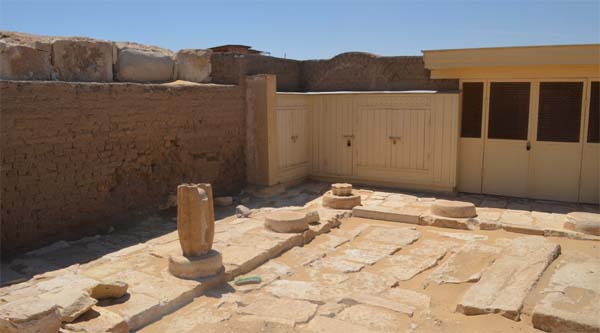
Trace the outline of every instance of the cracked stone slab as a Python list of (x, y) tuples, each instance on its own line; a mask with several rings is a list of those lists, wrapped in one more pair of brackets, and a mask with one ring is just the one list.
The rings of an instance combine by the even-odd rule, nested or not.
[(372, 306), (390, 310), (407, 315), (407, 316), (412, 317), (414, 313), (415, 308), (409, 305), (377, 296), (372, 295), (363, 293), (353, 293), (342, 299), (342, 303), (353, 305), (358, 304), (364, 304)]
[(528, 236), (514, 239), (509, 247), (503, 250), (500, 256), (482, 275), (481, 279), (476, 283), (464, 294), (462, 299), (457, 306), (457, 311), (467, 315), (474, 315), (488, 313), (499, 313), (510, 319), (519, 320), (521, 310), (526, 296), (537, 282), (544, 271), (560, 253), (560, 246), (542, 237)]
[(241, 307), (237, 309), (238, 314), (247, 315), (252, 315), (288, 325), (293, 326), (303, 323), (307, 323), (315, 314), (317, 310), (317, 305), (306, 301), (291, 299), (271, 297), (272, 296), (263, 296), (245, 306)]
[(403, 281), (409, 280), (420, 273), (438, 264), (438, 261), (444, 257), (450, 247), (455, 246), (450, 242), (444, 242), (428, 240), (423, 242), (421, 246), (416, 248), (413, 248), (405, 252), (403, 251), (389, 258), (388, 261), (390, 265), (382, 270), (386, 274), (393, 277), (398, 280)]
[(104, 308), (95, 306), (89, 311), (84, 314), (71, 323), (62, 325), (65, 329), (76, 332), (87, 332), (91, 333), (96, 332), (127, 333), (129, 332), (129, 328), (126, 322), (122, 317), (115, 313), (104, 309)]
[(465, 245), (449, 257), (448, 260), (433, 271), (427, 279), (438, 284), (453, 284), (471, 282), (477, 282), (481, 277), (481, 272), (494, 262), (501, 250), (500, 247), (487, 245), (476, 242), (472, 242)]
[(346, 260), (342, 257), (325, 257), (314, 262), (309, 265), (312, 267), (318, 269), (328, 269), (339, 272), (344, 273), (348, 273), (357, 272), (364, 268), (365, 264), (359, 263), (354, 262)]
[(586, 258), (580, 262), (562, 262), (551, 278), (549, 285), (544, 291), (544, 296), (535, 307), (533, 312), (532, 321), (534, 327), (548, 332), (600, 332), (600, 321), (598, 317), (600, 310), (600, 260), (596, 258)]
[(420, 216), (425, 212), (425, 209), (420, 209), (410, 208), (404, 203), (398, 205), (398, 207), (386, 207), (382, 205), (386, 204), (385, 202), (375, 206), (371, 205), (367, 206), (355, 206), (352, 211), (353, 217), (358, 217), (386, 221), (414, 224), (418, 224)]
[(0, 306), (0, 331), (10, 333), (30, 332), (49, 333), (54, 333), (58, 331), (61, 325), (61, 317), (58, 306), (52, 302), (35, 297), (26, 297)]
[(288, 298), (300, 300), (306, 300), (318, 303), (324, 303), (328, 298), (322, 293), (322, 289), (317, 283), (303, 281), (283, 280), (277, 280), (266, 287), (266, 291), (277, 297), (284, 298)]
[(345, 249), (341, 257), (345, 260), (360, 263), (367, 265), (372, 265), (379, 261), (387, 256), (385, 253), (383, 254), (371, 251), (356, 249)]
[(391, 288), (397, 282), (393, 279), (391, 279), (387, 276), (364, 271), (362, 271), (351, 274), (349, 279), (339, 285), (346, 293), (353, 292), (369, 294), (378, 294)]
[(326, 254), (326, 250), (320, 248), (304, 247), (295, 247), (285, 253), (282, 257), (284, 257), (286, 262), (290, 263), (293, 266), (305, 266), (320, 258), (323, 258)]
[(345, 309), (336, 316), (335, 318), (355, 325), (364, 326), (372, 330), (390, 332), (400, 332), (406, 330), (409, 323), (409, 319), (406, 315), (390, 310), (363, 304), (358, 304)]
[(383, 227), (371, 227), (361, 238), (373, 241), (394, 244), (403, 247), (411, 244), (417, 241), (421, 237), (421, 233), (411, 228)]
[(279, 262), (275, 260), (270, 260), (270, 261), (262, 265), (255, 270), (249, 273), (249, 276), (257, 275), (261, 277), (261, 283), (257, 284), (250, 284), (238, 286), (234, 286), (236, 290), (242, 292), (247, 292), (258, 289), (266, 285), (267, 285), (283, 276), (289, 276), (293, 274), (295, 270), (285, 264)]

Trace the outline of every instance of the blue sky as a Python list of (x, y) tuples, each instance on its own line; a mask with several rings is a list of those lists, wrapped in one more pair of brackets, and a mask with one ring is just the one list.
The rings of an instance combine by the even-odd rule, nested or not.
[(584, 1), (383, 1), (237, 1), (129, 0), (114, 1), (102, 0), (56, 1), (0, 0), (0, 29), (50, 35), (83, 36), (120, 41), (130, 41), (161, 46), (175, 50), (182, 48), (202, 48), (231, 43), (251, 45), (258, 49), (268, 51), (274, 56), (301, 59), (328, 58), (345, 51), (364, 51), (384, 55), (420, 55), (421, 50), (434, 49), (526, 45), (600, 43), (600, 0)]

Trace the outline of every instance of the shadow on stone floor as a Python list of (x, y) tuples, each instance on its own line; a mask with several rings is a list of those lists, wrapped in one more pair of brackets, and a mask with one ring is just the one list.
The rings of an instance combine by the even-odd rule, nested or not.
[[(177, 209), (175, 207), (143, 216), (134, 218), (129, 223), (121, 223), (106, 227), (110, 232), (81, 238), (73, 241), (62, 240), (41, 248), (13, 257), (3, 258), (0, 268), (0, 286), (27, 280), (38, 274), (65, 268), (78, 264), (84, 264), (102, 257), (108, 254), (134, 246), (177, 230)], [(270, 198), (258, 198), (250, 196), (250, 201), (245, 204), (249, 208), (256, 209), (267, 207), (301, 206), (321, 195), (327, 187), (327, 183), (307, 182), (289, 188), (285, 192)], [(216, 221), (235, 217), (235, 206), (240, 203), (242, 196), (235, 196), (233, 205), (225, 207), (215, 207), (215, 217)]]

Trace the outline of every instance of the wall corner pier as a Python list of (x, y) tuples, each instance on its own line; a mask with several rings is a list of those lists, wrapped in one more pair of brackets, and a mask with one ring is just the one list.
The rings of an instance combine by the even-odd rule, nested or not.
[(247, 182), (252, 185), (267, 186), (275, 185), (277, 178), (277, 143), (276, 94), (276, 76), (269, 74), (246, 76), (246, 162)]

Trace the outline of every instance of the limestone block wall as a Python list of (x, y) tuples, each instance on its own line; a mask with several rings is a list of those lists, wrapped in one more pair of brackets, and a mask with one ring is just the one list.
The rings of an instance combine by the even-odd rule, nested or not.
[(41, 36), (0, 30), (0, 80), (53, 80), (75, 82), (130, 82), (153, 83), (183, 80), (202, 83), (210, 81), (210, 50), (194, 49), (181, 50), (176, 53), (164, 48), (127, 42), (115, 42), (79, 37), (57, 37)]
[(0, 81), (1, 213), (1, 246), (4, 253), (23, 247), (35, 247), (70, 236), (78, 237), (99, 227), (106, 228), (114, 220), (133, 213), (157, 209), (182, 182), (206, 182), (214, 184), (215, 194), (237, 192), (245, 182), (245, 90), (238, 86), (149, 84), (44, 82), (36, 81)]

